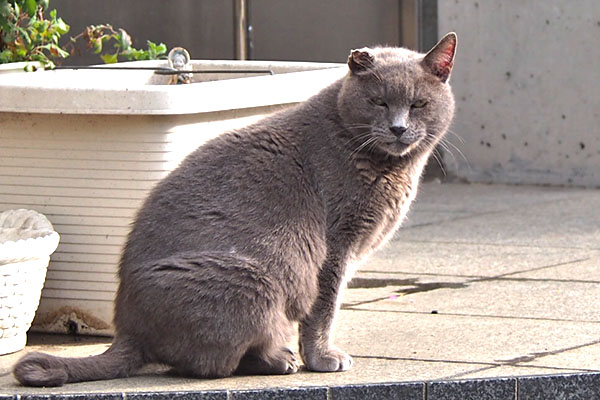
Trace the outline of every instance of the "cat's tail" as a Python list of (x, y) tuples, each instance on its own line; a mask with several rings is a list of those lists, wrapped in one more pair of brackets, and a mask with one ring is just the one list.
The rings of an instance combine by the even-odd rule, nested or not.
[(127, 377), (142, 367), (144, 362), (141, 352), (124, 340), (116, 340), (107, 351), (98, 355), (81, 358), (72, 358), (60, 357), (38, 352), (27, 354), (18, 361), (13, 370), (13, 374), (18, 381), (25, 386), (48, 387), (60, 386), (66, 383), (110, 379)]

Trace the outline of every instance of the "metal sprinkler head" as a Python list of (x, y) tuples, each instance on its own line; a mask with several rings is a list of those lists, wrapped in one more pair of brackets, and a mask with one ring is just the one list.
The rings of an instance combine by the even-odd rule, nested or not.
[[(175, 47), (169, 52), (168, 57), (168, 61), (169, 67), (175, 70), (182, 71), (187, 71), (191, 70), (190, 62), (191, 58), (188, 51), (181, 47)], [(171, 77), (169, 84), (186, 84), (191, 83), (192, 75), (191, 73), (180, 73)]]

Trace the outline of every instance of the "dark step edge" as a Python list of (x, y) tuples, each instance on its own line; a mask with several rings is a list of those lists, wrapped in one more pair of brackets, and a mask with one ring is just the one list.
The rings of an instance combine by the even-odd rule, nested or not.
[(304, 399), (309, 400), (385, 400), (389, 399), (418, 400), (461, 400), (467, 398), (498, 400), (566, 398), (573, 399), (587, 399), (600, 398), (600, 373), (586, 373), (492, 378), (436, 381), (365, 384), (351, 384), (336, 386), (312, 386), (288, 388), (274, 388), (239, 390), (173, 391), (130, 392), (118, 393), (84, 393), (0, 394), (0, 400), (260, 400)]

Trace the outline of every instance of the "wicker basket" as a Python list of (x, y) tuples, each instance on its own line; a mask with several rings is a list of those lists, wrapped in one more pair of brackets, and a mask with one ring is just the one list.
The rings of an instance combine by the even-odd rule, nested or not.
[(6, 211), (0, 214), (0, 355), (18, 351), (24, 348), (26, 343), (26, 333), (32, 322), (39, 303), (50, 256), (58, 246), (59, 236), (45, 216), (34, 211), (21, 209)]

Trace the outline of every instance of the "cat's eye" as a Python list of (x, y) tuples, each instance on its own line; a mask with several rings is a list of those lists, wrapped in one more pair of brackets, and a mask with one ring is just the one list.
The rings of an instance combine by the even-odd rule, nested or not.
[(371, 99), (372, 103), (378, 106), (383, 107), (387, 107), (387, 103), (381, 98), (377, 98), (379, 97)]
[(426, 106), (428, 102), (426, 100), (422, 100), (422, 99), (414, 102), (411, 106), (413, 108), (422, 108)]

